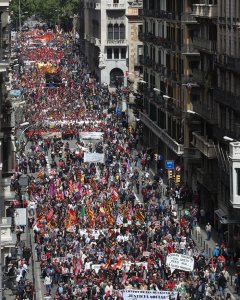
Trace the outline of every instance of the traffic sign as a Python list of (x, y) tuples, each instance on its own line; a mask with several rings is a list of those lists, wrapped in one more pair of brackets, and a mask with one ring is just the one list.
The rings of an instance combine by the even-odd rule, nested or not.
[(175, 169), (176, 169), (177, 172), (180, 172), (181, 170), (181, 168), (178, 164)]
[(159, 161), (162, 160), (162, 155), (158, 154), (158, 157), (157, 158)]
[(172, 160), (166, 160), (165, 163), (165, 168), (171, 170), (172, 169), (173, 171), (174, 167), (174, 161)]

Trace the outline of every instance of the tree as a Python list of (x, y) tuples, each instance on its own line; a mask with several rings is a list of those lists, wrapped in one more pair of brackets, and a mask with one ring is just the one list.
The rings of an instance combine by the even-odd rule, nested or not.
[[(28, 17), (32, 16), (36, 16), (44, 22), (48, 22), (54, 24), (56, 24), (59, 18), (61, 25), (65, 27), (68, 24), (72, 22), (70, 18), (74, 16), (73, 15), (78, 13), (79, 5), (79, 0), (43, 0), (45, 1), (39, 0), (20, 0), (20, 8), (22, 16), (22, 20), (24, 20)], [(11, 5), (10, 3), (10, 8), (12, 12), (12, 17), (15, 22), (18, 23), (17, 21), (19, 17), (19, 0), (12, 0)], [(28, 12), (25, 14), (23, 13)]]

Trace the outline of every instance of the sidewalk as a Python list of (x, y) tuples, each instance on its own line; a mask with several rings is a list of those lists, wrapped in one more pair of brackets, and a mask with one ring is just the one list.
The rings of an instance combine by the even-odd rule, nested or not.
[[(208, 242), (206, 232), (204, 228), (200, 226), (194, 228), (193, 232), (192, 237), (196, 244), (198, 249), (202, 251), (203, 251), (203, 249), (210, 259), (211, 258), (213, 253), (213, 250), (217, 242), (219, 245), (219, 239), (218, 234), (217, 232), (213, 230), (211, 239)], [(235, 276), (236, 271), (234, 266), (229, 266), (228, 265), (227, 270), (229, 273), (230, 277), (229, 281), (225, 290), (225, 295), (230, 292), (232, 299), (230, 300), (240, 300), (240, 297), (236, 295), (234, 284)], [(189, 208), (192, 204), (193, 203), (186, 203), (186, 207), (184, 209), (180, 203), (178, 206), (178, 216), (181, 217), (184, 213), (185, 210)], [(164, 183), (162, 186), (163, 191), (161, 199), (165, 201), (169, 199), (165, 196), (166, 185)], [(154, 177), (155, 173), (150, 167), (149, 172), (151, 179)], [(141, 193), (139, 196), (140, 196), (142, 200), (142, 196)]]
[[(34, 287), (35, 285), (34, 267), (34, 263), (33, 254), (29, 260), (28, 271), (26, 275), (26, 281), (34, 282), (33, 283)], [(11, 290), (11, 289), (6, 288), (3, 292), (4, 297), (8, 300), (14, 300), (16, 299), (17, 289), (18, 284), (16, 282), (15, 287), (16, 285), (16, 289)], [(32, 250), (31, 239), (32, 241), (31, 233), (29, 229), (26, 229), (29, 230), (29, 245), (28, 245), (27, 244), (27, 238), (26, 231), (21, 235), (21, 242), (22, 240), (25, 244), (25, 245), (30, 247), (31, 251)], [(36, 299), (34, 294), (34, 298), (32, 299)], [(3, 288), (4, 286), (4, 281), (3, 283)]]
[[(205, 252), (208, 256), (210, 259), (212, 256), (213, 250), (217, 242), (219, 245), (219, 240), (217, 232), (215, 231), (212, 232), (212, 236), (210, 240), (207, 240), (207, 235), (205, 229), (199, 226), (198, 226), (194, 228), (192, 237), (196, 244), (199, 249)], [(235, 271), (234, 266), (230, 266), (226, 268), (229, 273), (230, 277), (229, 283), (228, 281), (227, 287), (225, 291), (225, 295), (228, 293), (230, 293), (232, 297), (232, 300), (239, 300), (240, 298), (236, 295), (234, 285), (235, 275)]]

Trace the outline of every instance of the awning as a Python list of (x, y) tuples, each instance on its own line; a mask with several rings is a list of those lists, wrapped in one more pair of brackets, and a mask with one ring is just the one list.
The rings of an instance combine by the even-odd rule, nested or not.
[(227, 213), (226, 213), (220, 208), (214, 211), (216, 215), (220, 218), (224, 218), (222, 217), (226, 218), (227, 217)]
[(233, 218), (226, 213), (220, 208), (214, 211), (215, 213), (219, 218), (219, 222), (222, 224), (240, 224), (240, 219), (238, 220)]

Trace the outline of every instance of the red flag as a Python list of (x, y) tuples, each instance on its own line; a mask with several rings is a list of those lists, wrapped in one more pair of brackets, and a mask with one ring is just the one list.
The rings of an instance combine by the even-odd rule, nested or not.
[(54, 210), (52, 209), (54, 208), (51, 208), (48, 213), (46, 217), (46, 220), (49, 221), (50, 221), (53, 215)]
[(77, 224), (76, 211), (72, 210), (70, 210), (68, 211), (69, 217), (69, 221), (70, 219), (71, 224)]
[(122, 258), (120, 257), (117, 262), (118, 263), (115, 263), (112, 267), (114, 270), (119, 269), (121, 269), (123, 264)]

